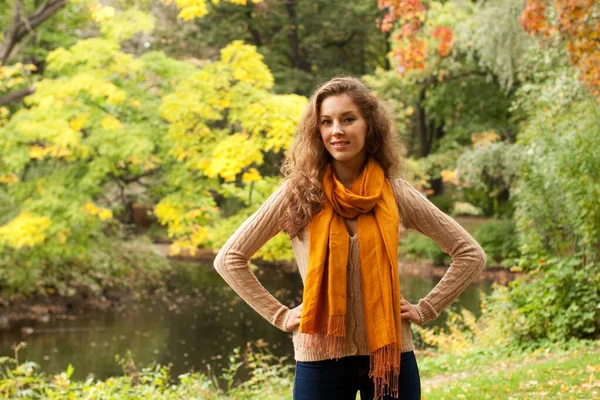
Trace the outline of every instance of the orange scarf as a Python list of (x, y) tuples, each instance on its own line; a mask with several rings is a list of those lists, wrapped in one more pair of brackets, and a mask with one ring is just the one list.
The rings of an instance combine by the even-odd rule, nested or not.
[(375, 386), (375, 400), (384, 395), (384, 390), (398, 398), (398, 381), (401, 348), (400, 289), (397, 268), (397, 258), (399, 215), (391, 185), (385, 178), (383, 170), (377, 161), (370, 158), (349, 190), (334, 176), (332, 166), (328, 165), (323, 180), (323, 187), (326, 198), (322, 208), (311, 220), (309, 226), (309, 266), (303, 294), (303, 303), (300, 327), (300, 347), (323, 351), (331, 358), (341, 357), (346, 328), (345, 320), (346, 310), (346, 279), (349, 249), (349, 235), (343, 219), (359, 218), (357, 231), (360, 253), (361, 286), (364, 302), (364, 312), (370, 357), (370, 369), (369, 376), (373, 378)]

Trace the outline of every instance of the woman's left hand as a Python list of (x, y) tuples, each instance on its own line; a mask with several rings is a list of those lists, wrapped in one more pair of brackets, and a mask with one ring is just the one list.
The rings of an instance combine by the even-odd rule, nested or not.
[(403, 298), (401, 300), (401, 318), (406, 319), (418, 325), (421, 325), (422, 320), (420, 315), (417, 310), (416, 306), (412, 304)]

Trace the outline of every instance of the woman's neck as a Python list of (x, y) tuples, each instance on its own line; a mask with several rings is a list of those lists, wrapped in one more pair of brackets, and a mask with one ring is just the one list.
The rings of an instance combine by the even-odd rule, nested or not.
[(347, 162), (340, 162), (334, 159), (332, 162), (333, 169), (338, 180), (349, 190), (360, 173), (366, 161), (366, 156), (363, 155), (363, 157), (357, 157)]

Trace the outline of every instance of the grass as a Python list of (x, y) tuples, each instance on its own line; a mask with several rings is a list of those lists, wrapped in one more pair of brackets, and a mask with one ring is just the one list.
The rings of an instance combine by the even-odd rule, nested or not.
[(505, 360), (495, 363), (495, 365), (462, 372), (435, 376), (423, 380), (423, 398), (427, 400), (444, 399), (535, 399), (539, 398), (564, 399), (600, 399), (600, 346), (596, 346), (580, 350), (560, 352)]

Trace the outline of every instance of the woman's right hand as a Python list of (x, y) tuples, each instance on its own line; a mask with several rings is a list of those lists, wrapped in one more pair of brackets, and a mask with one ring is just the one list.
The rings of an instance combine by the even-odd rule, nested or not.
[(302, 308), (302, 304), (300, 304), (300, 305), (292, 309), (292, 311), (288, 317), (285, 328), (288, 332), (292, 331), (297, 327), (300, 325), (301, 314)]

